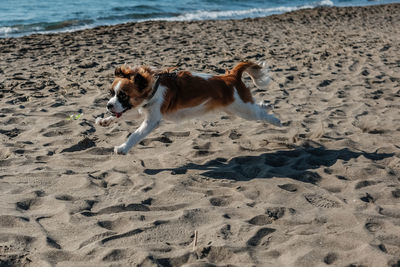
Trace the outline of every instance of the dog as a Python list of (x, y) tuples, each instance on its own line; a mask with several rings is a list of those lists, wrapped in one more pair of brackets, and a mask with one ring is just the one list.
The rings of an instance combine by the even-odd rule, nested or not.
[(110, 90), (111, 97), (107, 104), (107, 110), (114, 115), (104, 118), (96, 118), (96, 124), (105, 127), (121, 118), (125, 112), (135, 109), (144, 116), (144, 120), (138, 129), (128, 137), (126, 142), (114, 148), (114, 152), (118, 154), (127, 154), (130, 149), (144, 138), (153, 130), (159, 126), (162, 119), (174, 121), (179, 121), (197, 116), (215, 110), (222, 110), (229, 114), (234, 114), (247, 120), (258, 120), (267, 122), (276, 126), (282, 126), (280, 120), (273, 115), (268, 113), (272, 108), (268, 105), (262, 103), (256, 104), (249, 88), (242, 82), (242, 76), (244, 72), (250, 76), (255, 86), (259, 88), (266, 88), (270, 80), (266, 63), (256, 63), (248, 61), (238, 63), (233, 69), (229, 70), (223, 75), (212, 75), (201, 73), (194, 73), (187, 71), (172, 72), (171, 69), (160, 70), (145, 66), (130, 67), (126, 65), (115, 68), (115, 77)]

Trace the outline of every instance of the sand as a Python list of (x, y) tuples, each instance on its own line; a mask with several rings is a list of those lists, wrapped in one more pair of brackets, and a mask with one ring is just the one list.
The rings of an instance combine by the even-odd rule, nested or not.
[[(67, 33), (0, 39), (0, 266), (188, 266), (400, 266), (400, 3), (391, 5), (351, 8), (320, 8), (263, 18), (232, 21), (166, 22), (134, 23)], [(256, 99), (269, 101), (275, 108), (273, 112), (283, 121), (285, 127), (280, 128), (260, 122), (251, 122), (219, 113), (176, 124), (165, 122), (125, 156), (113, 154), (113, 147), (121, 144), (141, 122), (125, 116), (121, 122), (108, 128), (96, 127), (94, 118), (106, 115), (107, 92), (113, 79), (114, 68), (123, 63), (171, 67), (209, 73), (221, 73), (241, 60), (261, 60), (267, 60), (270, 67), (272, 81), (268, 90), (257, 90), (246, 77)]]

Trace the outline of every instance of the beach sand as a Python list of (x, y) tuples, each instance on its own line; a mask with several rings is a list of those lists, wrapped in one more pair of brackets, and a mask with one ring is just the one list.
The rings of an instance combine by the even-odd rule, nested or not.
[[(319, 8), (263, 18), (231, 21), (161, 22), (133, 23), (51, 35), (38, 35), (0, 40), (0, 266), (183, 266), (400, 266), (400, 4), (380, 6), (345, 8)], [(266, 100), (275, 106), (274, 112), (285, 124), (280, 128), (260, 122), (247, 121), (220, 113), (176, 124), (165, 122), (125, 156), (113, 155), (113, 147), (121, 144), (141, 122), (125, 117), (117, 124), (104, 129), (95, 125), (95, 118), (106, 114), (106, 105), (115, 67), (123, 63), (170, 67), (214, 74), (223, 72), (240, 61), (265, 59), (270, 66), (272, 82), (267, 90), (257, 89), (245, 78), (257, 101)]]

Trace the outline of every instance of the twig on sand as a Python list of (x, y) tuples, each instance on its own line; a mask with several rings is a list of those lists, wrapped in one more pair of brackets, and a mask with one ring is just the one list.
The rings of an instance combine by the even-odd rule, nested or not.
[(193, 247), (193, 251), (195, 251), (197, 244), (198, 232), (196, 229), (194, 233)]

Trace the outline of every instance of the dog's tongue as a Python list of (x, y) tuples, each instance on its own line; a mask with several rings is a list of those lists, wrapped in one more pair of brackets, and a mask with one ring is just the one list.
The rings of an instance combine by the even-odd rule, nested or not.
[(116, 117), (118, 118), (122, 116), (122, 113), (115, 113)]

